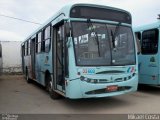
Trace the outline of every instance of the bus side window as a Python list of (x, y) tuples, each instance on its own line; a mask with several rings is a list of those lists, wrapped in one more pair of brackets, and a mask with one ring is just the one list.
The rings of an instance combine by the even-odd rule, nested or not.
[(24, 53), (25, 51), (24, 55), (26, 56), (26, 41), (24, 44), (25, 49), (24, 47)]
[(2, 58), (2, 45), (0, 43), (0, 58)]
[(41, 48), (41, 52), (45, 52), (45, 29), (43, 29), (42, 34), (42, 39)]
[(26, 41), (25, 44), (25, 56), (29, 55), (28, 54), (28, 41)]
[(41, 48), (41, 52), (49, 52), (50, 48), (51, 32), (51, 27), (49, 26), (47, 27), (43, 30), (42, 35)]
[(38, 44), (37, 42), (38, 46), (38, 53), (42, 52), (41, 51), (41, 45), (42, 37), (42, 33), (40, 33), (42, 32), (38, 33)]
[(141, 33), (140, 32), (136, 32), (135, 34), (137, 47), (137, 53), (140, 54), (141, 52), (141, 44), (140, 46), (141, 40)]
[(30, 55), (30, 39), (28, 42), (28, 55)]
[(152, 29), (144, 31), (143, 30), (142, 37), (142, 46), (141, 44), (142, 50), (142, 54), (156, 54), (158, 51), (158, 42), (159, 30), (157, 29)]
[(45, 52), (49, 52), (50, 48), (50, 44), (51, 34), (51, 27), (49, 25), (45, 30), (44, 34), (45, 32), (44, 36), (45, 40), (44, 46), (45, 44), (45, 49), (44, 47), (45, 51)]
[(34, 52), (38, 53), (38, 35), (36, 35), (36, 51)]

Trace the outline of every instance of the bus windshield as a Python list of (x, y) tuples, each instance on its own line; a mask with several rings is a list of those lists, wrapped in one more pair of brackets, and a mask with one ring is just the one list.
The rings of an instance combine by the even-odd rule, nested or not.
[(135, 48), (133, 35), (132, 31), (130, 27), (123, 26), (119, 24), (117, 25), (100, 23), (90, 22), (72, 22), (73, 37), (75, 53), (76, 61), (77, 65), (82, 66), (108, 66), (115, 65), (119, 66), (124, 65), (131, 65), (135, 64), (136, 60), (135, 59)]

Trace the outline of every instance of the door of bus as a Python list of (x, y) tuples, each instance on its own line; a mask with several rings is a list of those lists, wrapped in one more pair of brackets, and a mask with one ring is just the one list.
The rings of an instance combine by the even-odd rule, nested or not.
[(53, 42), (54, 40), (53, 45), (53, 52), (54, 56), (53, 61), (54, 63), (53, 65), (54, 69), (53, 67), (54, 71), (53, 69), (54, 73), (54, 88), (63, 92), (65, 89), (65, 57), (64, 53), (65, 55), (64, 45), (65, 47), (64, 42), (64, 25), (62, 24), (63, 25), (54, 26), (53, 29), (53, 37), (54, 35)]
[(32, 72), (32, 78), (35, 79), (35, 41), (36, 41), (34, 37), (31, 41), (31, 62), (32, 70), (31, 68)]

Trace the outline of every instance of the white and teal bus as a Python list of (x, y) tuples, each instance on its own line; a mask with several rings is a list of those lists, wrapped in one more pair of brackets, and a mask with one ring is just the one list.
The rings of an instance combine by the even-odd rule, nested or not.
[(159, 61), (160, 63), (160, 58), (159, 53), (160, 55), (159, 45), (160, 35), (159, 37), (160, 31), (160, 22), (156, 22), (156, 23), (146, 25), (138, 27), (134, 29), (137, 40), (138, 41), (140, 42), (141, 50), (141, 51), (138, 57), (139, 59), (139, 84), (157, 85), (160, 85), (160, 66)]
[(73, 4), (64, 7), (54, 16), (49, 20), (41, 27), (27, 38), (22, 44), (22, 61), (23, 71), (25, 75), (28, 83), (32, 79), (39, 83), (47, 88), (51, 97), (55, 99), (61, 95), (71, 99), (104, 97), (113, 96), (129, 93), (137, 90), (138, 78), (138, 70), (136, 50), (136, 46), (134, 36), (132, 29), (132, 19), (130, 13), (126, 11), (120, 9), (104, 6), (88, 4)]

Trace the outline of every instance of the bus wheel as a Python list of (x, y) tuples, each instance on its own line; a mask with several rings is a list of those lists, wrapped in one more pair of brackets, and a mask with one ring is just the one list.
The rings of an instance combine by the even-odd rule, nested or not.
[(53, 86), (50, 74), (48, 77), (47, 75), (47, 82), (48, 80), (47, 85), (47, 89), (51, 98), (53, 99), (57, 99), (60, 98), (60, 95), (54, 91), (53, 92), (52, 86)]
[(26, 69), (26, 79), (27, 83), (31, 83), (31, 79), (29, 77), (28, 73), (28, 69)]

